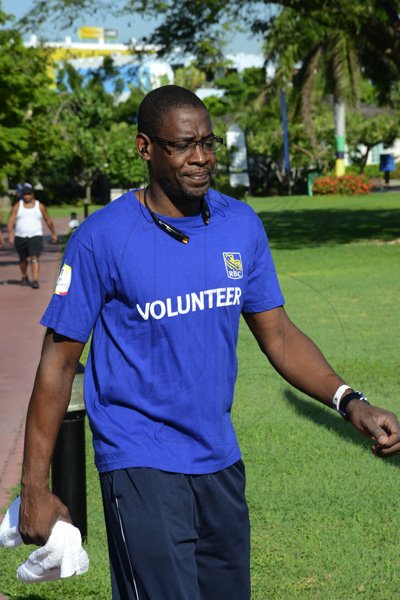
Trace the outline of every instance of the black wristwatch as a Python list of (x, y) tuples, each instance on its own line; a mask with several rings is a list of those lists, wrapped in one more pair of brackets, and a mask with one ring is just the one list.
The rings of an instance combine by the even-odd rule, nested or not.
[(342, 397), (339, 401), (334, 403), (336, 409), (343, 418), (347, 418), (346, 412), (348, 404), (354, 399), (357, 399), (367, 404), (369, 404), (367, 399), (362, 392), (358, 391), (354, 391)]

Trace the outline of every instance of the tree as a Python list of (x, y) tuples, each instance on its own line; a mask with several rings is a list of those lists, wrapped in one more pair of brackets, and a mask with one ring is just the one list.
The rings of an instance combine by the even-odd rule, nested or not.
[(193, 64), (186, 67), (181, 67), (175, 70), (174, 76), (175, 84), (186, 88), (194, 91), (201, 87), (206, 81), (206, 74), (198, 68)]
[(353, 113), (349, 117), (348, 138), (349, 153), (353, 163), (359, 166), (361, 174), (363, 173), (368, 160), (371, 149), (382, 142), (387, 148), (391, 146), (400, 134), (400, 125), (398, 115), (395, 113), (370, 115), (366, 116), (361, 114)]
[(90, 75), (87, 81), (68, 62), (58, 74), (57, 90), (58, 94), (58, 108), (54, 124), (59, 132), (60, 144), (52, 149), (53, 158), (69, 163), (68, 175), (74, 178), (79, 185), (85, 188), (87, 201), (90, 202), (92, 185), (102, 170), (103, 165), (106, 161), (106, 151), (105, 132), (110, 128), (112, 120), (112, 96), (106, 93), (102, 84), (102, 71), (96, 72)]
[[(5, 28), (0, 30), (0, 180), (8, 187), (7, 180), (26, 180), (36, 174), (39, 152), (48, 145), (52, 135), (50, 125), (52, 108), (56, 94), (50, 89), (50, 80), (47, 73), (49, 62), (48, 53), (43, 49), (26, 49), (20, 35), (15, 29)], [(5, 27), (9, 19), (4, 13), (0, 12), (0, 23)]]
[(129, 189), (135, 186), (139, 187), (143, 182), (147, 180), (147, 169), (143, 160), (138, 156), (135, 143), (136, 133), (136, 127), (123, 122), (112, 124), (111, 128), (107, 133), (105, 141), (107, 150), (106, 153), (106, 161), (103, 165), (103, 171), (108, 177), (112, 181), (122, 188)]
[[(292, 89), (301, 111), (312, 145), (316, 145), (312, 116), (316, 98), (316, 89), (320, 100), (324, 96), (333, 96), (336, 149), (336, 175), (344, 175), (345, 125), (346, 104), (355, 107), (358, 103), (360, 84), (360, 66), (354, 41), (346, 32), (319, 24), (310, 29), (308, 20), (292, 9), (286, 7), (275, 20), (265, 44), (268, 59), (276, 65), (274, 81), (283, 86), (293, 85)], [(295, 73), (295, 68), (297, 64), (301, 65)]]
[[(143, 162), (137, 155), (135, 147), (135, 117), (138, 105), (143, 97), (144, 93), (134, 88), (126, 101), (117, 103), (120, 91), (118, 71), (114, 69), (112, 62), (106, 57), (101, 68), (85, 74), (76, 71), (71, 64), (66, 63), (57, 73), (56, 101), (53, 113), (52, 130), (57, 139), (42, 153), (40, 162), (41, 168), (39, 177), (53, 200), (81, 195), (81, 187), (85, 190), (86, 201), (90, 203), (93, 186), (100, 176), (105, 175), (118, 187), (132, 187), (133, 183), (143, 181)], [(112, 85), (115, 93), (107, 93), (104, 85), (106, 81)]]
[[(212, 117), (214, 130), (225, 139), (227, 127), (234, 123), (238, 124), (246, 134), (249, 172), (252, 193), (258, 195), (287, 192), (287, 180), (284, 165), (282, 141), (281, 109), (278, 95), (272, 89), (265, 89), (265, 70), (257, 68), (249, 68), (240, 73), (232, 72), (216, 80), (214, 85), (225, 91), (223, 95), (207, 96), (204, 101)], [(300, 192), (305, 190), (306, 169), (311, 165), (317, 170), (327, 170), (332, 168), (333, 132), (333, 125), (328, 117), (329, 106), (323, 102), (314, 113), (315, 128), (318, 132), (318, 143), (312, 148), (307, 134), (307, 130), (303, 123), (292, 119), (289, 125), (289, 134), (291, 142), (291, 157), (294, 188)], [(217, 184), (220, 189), (232, 194), (234, 190), (228, 189), (229, 155), (223, 147), (218, 156)]]
[[(164, 19), (149, 40), (160, 45), (162, 53), (170, 51), (178, 44), (185, 52), (196, 53), (200, 65), (208, 70), (221, 63), (221, 51), (225, 32), (236, 27), (248, 27), (266, 40), (266, 53), (277, 68), (276, 80), (291, 85), (294, 66), (300, 62), (300, 68), (293, 82), (301, 100), (301, 110), (311, 141), (315, 145), (312, 125), (312, 100), (317, 84), (333, 96), (335, 109), (336, 169), (338, 174), (343, 174), (345, 141), (345, 105), (355, 106), (357, 102), (360, 68), (379, 87), (381, 99), (389, 98), (392, 85), (400, 76), (400, 23), (397, 0), (281, 0), (273, 3), (264, 1), (214, 0), (121, 0), (112, 6), (104, 0), (96, 4), (95, 8), (163, 15)], [(89, 0), (37, 0), (29, 18), (44, 19), (51, 13), (72, 20), (79, 4), (79, 11), (94, 10)]]
[(273, 2), (265, 0), (118, 0), (113, 2), (102, 0), (94, 3), (90, 0), (35, 0), (33, 8), (23, 20), (22, 25), (39, 24), (49, 20), (69, 26), (84, 14), (130, 14), (136, 13), (164, 18), (149, 40), (162, 46), (162, 52), (167, 52), (178, 45), (186, 52), (198, 55), (203, 63), (208, 55), (216, 64), (228, 31), (240, 28), (249, 31), (266, 39), (280, 10), (285, 7), (294, 10), (298, 16), (308, 20), (310, 29), (317, 27), (340, 30), (353, 39), (358, 47), (362, 65), (366, 73), (381, 90), (384, 97), (388, 96), (392, 82), (398, 78), (400, 71), (400, 47), (398, 5), (397, 0), (280, 0)]
[[(106, 12), (116, 14), (140, 12), (149, 15), (162, 15), (161, 24), (148, 41), (160, 44), (162, 53), (170, 52), (177, 44), (184, 51), (197, 54), (199, 62), (208, 72), (218, 64), (225, 34), (234, 28), (242, 27), (264, 37), (266, 54), (274, 63), (276, 70), (275, 83), (297, 92), (303, 123), (293, 121), (290, 130), (291, 150), (301, 165), (306, 157), (315, 165), (329, 165), (330, 161), (327, 153), (332, 145), (326, 138), (327, 131), (333, 129), (320, 117), (322, 97), (329, 95), (335, 100), (337, 120), (336, 127), (337, 152), (344, 152), (343, 116), (345, 101), (349, 106), (357, 104), (360, 71), (368, 76), (378, 88), (378, 99), (390, 101), (400, 72), (400, 57), (399, 20), (396, 0), (287, 0), (272, 3), (264, 1), (214, 0), (120, 0), (113, 3), (103, 0), (94, 4), (88, 0), (36, 0), (32, 12), (23, 20), (24, 24), (52, 19), (67, 25), (83, 14)], [(217, 83), (226, 90), (225, 98), (207, 98), (207, 103), (213, 115), (226, 118), (234, 113), (246, 126), (251, 140), (259, 137), (250, 112), (254, 110), (254, 117), (266, 119), (270, 126), (274, 123), (280, 134), (279, 118), (276, 111), (267, 117), (262, 110), (262, 99), (273, 102), (273, 86), (269, 89), (256, 81), (257, 93), (255, 97), (250, 92), (250, 99), (234, 88), (237, 82), (227, 71), (225, 81)], [(266, 135), (276, 155), (274, 141), (267, 130)], [(194, 71), (188, 83), (194, 87), (196, 79)], [(187, 86), (188, 73), (182, 73), (182, 82)], [(318, 139), (312, 132), (317, 129), (309, 125), (318, 123)], [(246, 86), (253, 87), (250, 80)], [(259, 132), (263, 129), (259, 122)]]

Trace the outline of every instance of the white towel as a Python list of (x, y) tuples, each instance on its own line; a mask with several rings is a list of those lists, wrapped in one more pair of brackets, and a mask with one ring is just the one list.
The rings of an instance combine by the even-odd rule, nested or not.
[(16, 547), (23, 543), (18, 530), (19, 518), (20, 499), (18, 496), (9, 507), (0, 526), (0, 547), (5, 547), (9, 548)]
[(39, 548), (30, 554), (29, 558), (17, 569), (17, 578), (26, 583), (42, 582), (81, 574), (87, 571), (89, 566), (89, 560), (86, 551), (82, 548), (80, 530), (69, 523), (62, 521), (57, 521), (45, 546)]
[[(45, 546), (39, 548), (30, 554), (28, 558), (17, 570), (17, 578), (26, 583), (43, 582), (85, 573), (89, 567), (89, 559), (86, 552), (82, 547), (80, 531), (69, 523), (62, 521), (57, 521), (53, 527), (51, 534)], [(0, 527), (0, 546), (9, 547), (14, 547), (20, 544), (22, 540), (18, 532), (19, 511), (19, 497), (9, 508)]]

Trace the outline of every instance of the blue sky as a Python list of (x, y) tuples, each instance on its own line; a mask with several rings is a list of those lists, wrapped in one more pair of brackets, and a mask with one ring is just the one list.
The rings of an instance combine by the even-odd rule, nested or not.
[[(68, 34), (74, 41), (78, 40), (77, 31), (78, 27), (83, 26), (98, 26), (118, 29), (119, 37), (118, 41), (122, 43), (128, 42), (132, 37), (139, 39), (144, 35), (150, 34), (156, 24), (156, 20), (146, 20), (136, 17), (111, 18), (105, 22), (102, 16), (97, 21), (95, 17), (86, 17), (72, 28), (64, 30), (57, 30), (52, 23), (51, 29), (42, 28), (39, 33), (33, 31), (30, 33), (38, 33), (49, 40), (62, 40)], [(234, 34), (231, 38), (226, 48), (228, 52), (238, 52), (259, 53), (261, 50), (261, 41), (254, 39), (254, 36), (241, 34)], [(0, 0), (4, 11), (8, 13), (13, 14), (17, 17), (21, 17), (33, 4), (32, 0)], [(24, 37), (29, 37), (29, 32)]]

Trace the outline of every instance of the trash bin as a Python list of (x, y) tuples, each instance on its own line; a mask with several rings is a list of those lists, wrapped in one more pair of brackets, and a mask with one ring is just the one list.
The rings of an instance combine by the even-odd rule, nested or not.
[(380, 154), (380, 171), (384, 173), (384, 177), (385, 183), (390, 183), (390, 172), (395, 171), (396, 166), (393, 154), (389, 153), (384, 154)]
[(313, 196), (313, 185), (314, 181), (316, 178), (321, 176), (322, 174), (318, 172), (309, 172), (307, 178), (307, 190), (308, 196)]
[(70, 402), (58, 435), (52, 461), (52, 492), (68, 507), (73, 524), (79, 529), (83, 540), (87, 539), (87, 515), (86, 482), (85, 431), (85, 410), (83, 398), (83, 387), (84, 367), (80, 362), (77, 368), (72, 387)]

